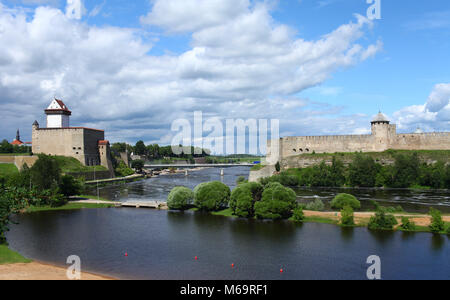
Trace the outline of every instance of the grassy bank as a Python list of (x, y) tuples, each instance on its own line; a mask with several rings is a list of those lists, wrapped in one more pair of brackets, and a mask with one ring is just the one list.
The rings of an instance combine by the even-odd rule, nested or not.
[(48, 206), (36, 207), (33, 206), (28, 208), (23, 212), (27, 213), (31, 213), (49, 211), (57, 211), (74, 210), (85, 209), (106, 208), (110, 208), (115, 206), (111, 204), (103, 204), (83, 203), (69, 203), (65, 205), (60, 207), (52, 207)]
[(14, 164), (0, 164), (0, 176), (8, 176), (16, 174), (19, 172), (17, 168)]
[(29, 263), (32, 261), (28, 259), (27, 259), (18, 253), (9, 249), (7, 245), (0, 245), (0, 265), (4, 264), (25, 263)]
[(100, 166), (85, 166), (81, 164), (78, 160), (72, 157), (55, 156), (56, 161), (57, 161), (60, 168), (63, 173), (69, 173), (86, 172), (103, 171), (107, 171), (106, 167)]

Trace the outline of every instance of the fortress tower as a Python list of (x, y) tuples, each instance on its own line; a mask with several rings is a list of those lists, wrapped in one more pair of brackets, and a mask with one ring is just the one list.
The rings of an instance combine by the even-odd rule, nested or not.
[(395, 138), (396, 132), (396, 125), (391, 125), (387, 117), (380, 111), (376, 116), (371, 123), (372, 134), (374, 141), (374, 151), (378, 152), (379, 151), (381, 152), (389, 149), (392, 139)]
[(70, 128), (70, 117), (72, 113), (66, 106), (62, 100), (54, 99), (49, 106), (45, 111), (45, 113), (47, 116), (47, 128)]

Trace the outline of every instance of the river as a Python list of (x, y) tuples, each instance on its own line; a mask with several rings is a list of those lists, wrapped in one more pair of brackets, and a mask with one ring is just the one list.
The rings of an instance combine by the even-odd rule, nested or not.
[[(15, 216), (16, 225), (12, 225), (7, 237), (11, 248), (30, 258), (63, 266), (68, 256), (77, 254), (81, 258), (83, 270), (109, 275), (123, 279), (331, 279), (366, 279), (367, 257), (377, 255), (381, 258), (383, 279), (450, 279), (450, 237), (424, 233), (372, 232), (365, 228), (344, 229), (333, 225), (308, 223), (296, 224), (287, 221), (271, 222), (220, 217), (202, 213), (189, 212), (181, 213), (141, 209), (111, 208), (73, 211), (45, 212)], [(220, 178), (220, 170), (210, 169), (192, 173), (186, 178), (183, 174), (167, 176), (123, 185), (103, 187), (100, 191), (101, 195), (124, 201), (130, 200), (163, 199), (173, 186), (182, 185), (193, 187), (200, 182), (212, 180), (221, 180), (233, 186), (238, 176), (248, 175), (248, 168), (225, 168), (225, 178)], [(320, 197), (325, 200), (337, 191), (299, 189), (299, 201)], [(439, 196), (439, 191), (432, 200), (432, 204), (444, 207), (448, 201), (447, 195)], [(400, 201), (406, 208), (410, 197), (392, 199), (383, 191), (385, 201), (393, 204)], [(410, 206), (414, 209), (415, 205), (421, 209), (423, 205), (417, 203)], [(416, 198), (421, 192), (409, 192)], [(370, 196), (373, 191), (360, 191)]]

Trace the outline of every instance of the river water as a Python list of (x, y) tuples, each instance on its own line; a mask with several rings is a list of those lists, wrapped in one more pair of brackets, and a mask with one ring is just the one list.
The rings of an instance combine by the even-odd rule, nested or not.
[[(383, 279), (450, 279), (450, 237), (421, 233), (410, 234), (399, 232), (372, 232), (365, 228), (344, 229), (334, 225), (318, 224), (295, 224), (287, 221), (271, 222), (220, 217), (207, 214), (190, 212), (181, 213), (140, 209), (91, 209), (75, 211), (45, 212), (15, 216), (16, 225), (12, 225), (7, 237), (11, 248), (30, 258), (64, 266), (68, 256), (77, 255), (81, 257), (83, 270), (109, 275), (124, 279), (336, 279), (366, 279), (367, 257), (377, 255), (381, 258)], [(193, 187), (200, 182), (212, 180), (222, 180), (233, 187), (238, 176), (248, 176), (248, 168), (225, 168), (225, 178), (220, 178), (220, 170), (208, 169), (193, 173), (187, 179), (183, 174), (168, 176), (122, 185), (105, 187), (100, 190), (101, 195), (120, 200), (163, 200), (173, 186), (182, 185)], [(424, 197), (424, 192), (409, 192), (405, 194), (401, 191), (370, 191), (358, 191), (367, 198), (374, 197), (393, 205), (398, 202), (407, 207), (411, 203), (411, 209), (422, 209), (427, 199), (408, 201)], [(327, 200), (334, 193), (339, 191), (302, 189), (297, 191), (301, 202), (318, 197)], [(448, 194), (426, 192), (431, 194), (430, 203), (444, 208), (448, 207)]]

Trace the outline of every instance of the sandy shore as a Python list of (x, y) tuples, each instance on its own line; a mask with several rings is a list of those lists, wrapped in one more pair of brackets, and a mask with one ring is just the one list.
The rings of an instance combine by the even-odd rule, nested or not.
[[(67, 269), (46, 264), (37, 262), (31, 262), (33, 263), (18, 264), (14, 264), (0, 265), (0, 280), (68, 280), (66, 273)], [(82, 272), (81, 280), (115, 280), (114, 278)]]
[[(398, 213), (400, 214), (394, 214), (400, 225), (402, 216), (404, 216), (409, 218), (413, 221), (419, 226), (429, 226), (431, 222), (431, 216), (427, 215), (411, 215)], [(336, 221), (340, 221), (340, 213), (332, 212), (322, 212), (308, 211), (304, 211), (305, 217), (321, 217), (323, 218), (332, 219)], [(364, 223), (368, 223), (371, 217), (375, 215), (375, 213), (369, 212), (355, 212), (354, 214), (355, 222), (358, 224)], [(443, 220), (446, 222), (450, 222), (450, 216), (443, 216)]]

